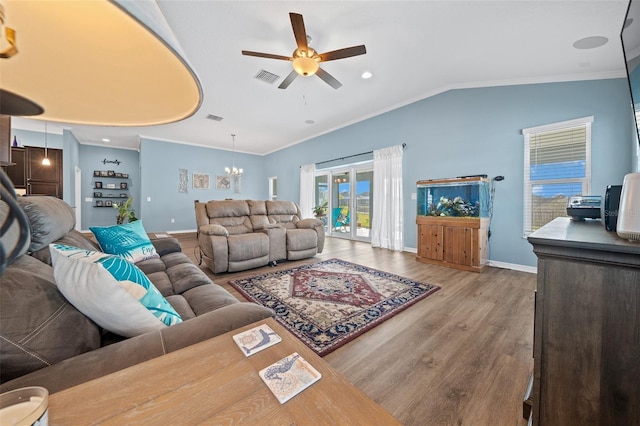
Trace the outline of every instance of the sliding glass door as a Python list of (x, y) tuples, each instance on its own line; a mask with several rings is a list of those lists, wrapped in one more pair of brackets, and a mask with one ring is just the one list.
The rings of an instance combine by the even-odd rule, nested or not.
[(316, 213), (325, 225), (325, 232), (329, 235), (345, 238), (369, 241), (370, 237), (372, 210), (372, 199), (373, 177), (372, 164), (368, 162), (364, 164), (348, 166), (327, 170), (316, 171), (315, 192)]

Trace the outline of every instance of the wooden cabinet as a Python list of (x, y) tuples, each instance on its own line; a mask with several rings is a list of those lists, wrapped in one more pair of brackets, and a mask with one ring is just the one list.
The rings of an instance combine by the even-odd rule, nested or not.
[(488, 219), (474, 218), (418, 216), (416, 220), (418, 227), (418, 247), (417, 260), (422, 262), (436, 264), (471, 271), (481, 271), (487, 262)]
[(566, 218), (559, 218), (528, 236), (538, 258), (538, 266), (534, 342), (533, 423), (537, 425), (638, 425), (640, 421), (640, 244), (628, 242), (605, 230), (599, 221), (574, 222)]
[(48, 195), (55, 196), (59, 198), (63, 197), (62, 172), (63, 162), (62, 150), (49, 148), (47, 151), (47, 155), (51, 163), (50, 167), (42, 165), (42, 160), (45, 155), (45, 149), (40, 147), (34, 147), (28, 146), (23, 148), (11, 148), (13, 165), (6, 168), (7, 175), (16, 189), (24, 189), (27, 195)]

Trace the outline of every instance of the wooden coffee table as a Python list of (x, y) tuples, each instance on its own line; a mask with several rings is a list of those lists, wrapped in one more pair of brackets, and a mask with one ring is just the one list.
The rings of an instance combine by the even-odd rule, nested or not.
[[(111, 424), (269, 424), (280, 425), (305, 424), (396, 425), (401, 424), (381, 407), (358, 389), (274, 320), (267, 319), (180, 350), (54, 394), (49, 397), (49, 425), (90, 424), (102, 423)], [(280, 404), (258, 375), (258, 371), (296, 351), (314, 366), (323, 376), (320, 380), (284, 404)], [(239, 332), (263, 323), (267, 324), (283, 338), (282, 342), (246, 358), (230, 337)]]

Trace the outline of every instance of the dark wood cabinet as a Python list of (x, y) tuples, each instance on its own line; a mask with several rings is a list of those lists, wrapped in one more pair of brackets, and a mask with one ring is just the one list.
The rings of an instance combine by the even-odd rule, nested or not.
[(16, 189), (24, 189), (27, 195), (51, 195), (62, 199), (63, 181), (62, 173), (63, 163), (62, 149), (47, 149), (47, 157), (50, 159), (51, 165), (47, 166), (42, 165), (42, 160), (45, 156), (45, 149), (40, 147), (34, 147), (29, 146), (22, 148), (11, 148), (13, 165), (6, 168), (7, 174)]
[(567, 218), (558, 218), (528, 237), (538, 258), (538, 267), (534, 343), (533, 425), (640, 425), (640, 244), (628, 242), (605, 230), (599, 221), (574, 222)]
[(13, 164), (5, 169), (8, 177), (12, 182), (16, 189), (26, 189), (26, 152), (25, 148), (20, 148), (12, 147), (11, 150), (11, 155)]
[(11, 154), (11, 142), (10, 138), (11, 126), (11, 116), (0, 115), (0, 166), (6, 166), (10, 165), (12, 161)]

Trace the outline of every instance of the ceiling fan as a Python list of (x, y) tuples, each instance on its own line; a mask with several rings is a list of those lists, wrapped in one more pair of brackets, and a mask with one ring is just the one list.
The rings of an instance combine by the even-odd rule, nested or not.
[(266, 53), (257, 52), (242, 50), (243, 55), (283, 60), (292, 61), (294, 69), (282, 82), (278, 87), (280, 89), (286, 89), (298, 75), (309, 76), (315, 74), (336, 90), (343, 85), (340, 82), (327, 72), (320, 67), (318, 63), (366, 54), (366, 50), (365, 45), (353, 46), (319, 54), (312, 48), (308, 46), (308, 40), (304, 24), (303, 15), (295, 13), (289, 13), (294, 35), (297, 45), (291, 57)]

